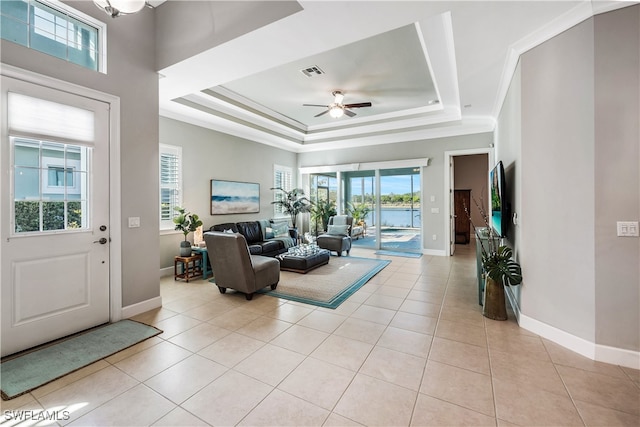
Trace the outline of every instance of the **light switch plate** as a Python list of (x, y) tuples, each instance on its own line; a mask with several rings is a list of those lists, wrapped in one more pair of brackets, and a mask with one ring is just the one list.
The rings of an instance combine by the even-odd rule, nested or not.
[(639, 237), (639, 225), (638, 221), (617, 221), (617, 236), (622, 237)]
[(439, 208), (431, 208), (431, 213), (434, 214), (438, 214), (439, 212)]
[(131, 228), (136, 228), (140, 227), (140, 217), (128, 217), (128, 227)]

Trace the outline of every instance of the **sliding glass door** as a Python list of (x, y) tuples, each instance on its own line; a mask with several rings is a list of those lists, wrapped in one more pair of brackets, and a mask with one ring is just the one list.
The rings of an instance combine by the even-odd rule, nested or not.
[(380, 171), (380, 249), (400, 251), (419, 251), (421, 247), (421, 215), (420, 168), (400, 168), (398, 169), (385, 169)]
[(345, 212), (354, 217), (354, 223), (362, 227), (363, 231), (362, 235), (352, 241), (354, 246), (397, 251), (421, 252), (421, 208), (420, 167), (415, 168), (402, 168), (341, 172), (342, 180), (344, 187)]
[(345, 212), (354, 218), (354, 227), (361, 227), (355, 235), (352, 244), (361, 247), (377, 248), (376, 219), (376, 180), (375, 171), (354, 171), (352, 172), (343, 172), (342, 177), (344, 188)]

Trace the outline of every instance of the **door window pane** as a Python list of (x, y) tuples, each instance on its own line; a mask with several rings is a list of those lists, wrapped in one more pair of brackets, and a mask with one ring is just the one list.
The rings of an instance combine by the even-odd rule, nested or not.
[[(89, 157), (93, 149), (86, 147), (45, 141), (11, 138), (14, 162), (12, 166), (13, 174), (13, 196), (14, 207), (13, 211), (14, 233), (84, 229), (90, 227), (86, 220), (89, 216), (87, 212), (89, 196)], [(19, 166), (17, 164), (28, 164), (32, 167)]]

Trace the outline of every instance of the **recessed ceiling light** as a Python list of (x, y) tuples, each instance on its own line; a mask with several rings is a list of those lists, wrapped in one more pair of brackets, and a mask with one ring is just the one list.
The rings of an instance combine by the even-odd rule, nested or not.
[(441, 102), (437, 99), (433, 99), (435, 100), (430, 100), (428, 103), (428, 105), (440, 104), (438, 103)]
[(466, 104), (465, 103), (464, 108), (468, 108), (472, 107), (472, 104)]

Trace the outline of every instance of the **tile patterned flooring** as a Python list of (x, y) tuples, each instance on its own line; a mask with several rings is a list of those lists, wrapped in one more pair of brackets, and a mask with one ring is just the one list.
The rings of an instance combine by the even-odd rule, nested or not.
[[(259, 295), (251, 302), (232, 292), (222, 295), (206, 281), (174, 282), (171, 277), (160, 280), (164, 307), (135, 317), (165, 330), (162, 334), (11, 401), (2, 403), (1, 427), (18, 425), (5, 411), (67, 411), (59, 425), (170, 426), (241, 425), (284, 426), (322, 425), (327, 426), (375, 425), (392, 426), (583, 426), (640, 426), (640, 371), (592, 361), (519, 328), (511, 315), (507, 322), (485, 320), (477, 303), (473, 246), (460, 246), (455, 257), (388, 258), (393, 262), (335, 311)], [(375, 257), (372, 251), (354, 248), (352, 256)]]

